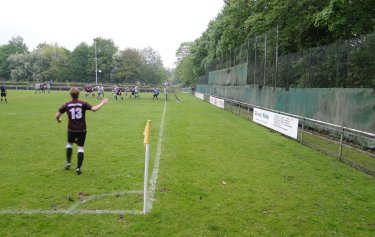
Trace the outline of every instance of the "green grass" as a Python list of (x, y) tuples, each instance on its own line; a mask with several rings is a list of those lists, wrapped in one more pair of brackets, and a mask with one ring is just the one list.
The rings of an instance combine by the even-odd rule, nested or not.
[[(304, 144), (312, 147), (328, 154), (335, 157), (338, 157), (339, 150), (339, 146), (338, 142), (335, 142), (323, 137), (322, 137), (309, 133), (304, 132)], [(359, 150), (349, 146), (342, 146), (342, 158), (346, 159), (365, 168), (371, 170), (369, 171), (375, 172), (375, 157), (360, 151)]]
[[(374, 156), (348, 145), (344, 145), (342, 148), (341, 158), (346, 161), (353, 163), (350, 165), (356, 166), (360, 170), (364, 169), (368, 170), (373, 174), (375, 171), (375, 158)], [(336, 141), (324, 137), (317, 134), (311, 133), (305, 131), (303, 135), (303, 144), (329, 155), (335, 157), (339, 157), (339, 138), (336, 138)], [(228, 103), (226, 110), (230, 111), (234, 114), (238, 115), (243, 118), (248, 120), (252, 120), (252, 113), (245, 109), (239, 108), (236, 106), (230, 106)], [(300, 142), (302, 129), (299, 129), (298, 134), (298, 139)]]
[[(158, 179), (152, 212), (146, 215), (93, 214), (0, 214), (0, 236), (252, 236), (375, 236), (375, 183), (374, 179), (339, 162), (334, 158), (329, 157), (225, 111), (202, 102), (186, 94), (182, 94), (182, 103), (177, 103), (171, 97), (167, 105)], [(144, 162), (143, 130), (147, 119), (153, 120), (150, 171), (154, 163), (164, 100), (153, 101), (150, 94), (143, 94), (141, 100), (111, 101), (97, 113), (87, 112), (88, 132), (85, 148), (84, 175), (78, 176), (72, 171), (64, 171), (66, 137), (66, 117), (60, 125), (54, 119), (55, 112), (68, 97), (67, 92), (55, 92), (49, 95), (36, 95), (27, 91), (8, 91), (9, 104), (0, 104), (1, 157), (0, 210), (67, 209), (80, 200), (80, 193), (89, 196), (132, 190), (142, 190)], [(142, 195), (133, 194), (94, 200), (78, 206), (80, 210), (113, 209), (142, 210)], [(93, 104), (98, 103), (92, 98), (87, 99)]]

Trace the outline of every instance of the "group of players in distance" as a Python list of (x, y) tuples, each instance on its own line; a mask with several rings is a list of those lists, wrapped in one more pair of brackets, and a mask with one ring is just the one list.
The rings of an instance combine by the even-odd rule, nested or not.
[[(137, 86), (127, 87), (127, 86), (123, 88), (119, 85), (114, 85), (112, 88), (112, 93), (115, 100), (120, 100), (118, 99), (124, 100), (124, 94), (127, 98), (129, 92), (129, 98), (133, 98), (135, 99), (140, 98), (139, 91), (139, 87)], [(93, 86), (89, 84), (86, 84), (83, 88), (86, 97), (90, 96), (95, 97), (99, 100), (103, 99), (104, 97), (104, 89), (103, 85), (99, 84), (100, 85)], [(159, 93), (159, 92), (158, 88), (154, 88), (153, 91), (153, 99), (158, 99)], [(164, 87), (163, 93), (164, 91), (165, 100), (167, 100), (168, 91), (167, 87)], [(97, 96), (95, 96), (95, 89), (97, 92)]]

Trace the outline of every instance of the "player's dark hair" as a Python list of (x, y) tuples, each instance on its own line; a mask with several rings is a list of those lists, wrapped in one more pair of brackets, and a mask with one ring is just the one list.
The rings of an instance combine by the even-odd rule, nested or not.
[(79, 88), (75, 87), (72, 87), (69, 92), (70, 92), (70, 94), (73, 100), (74, 99), (78, 99), (79, 95)]

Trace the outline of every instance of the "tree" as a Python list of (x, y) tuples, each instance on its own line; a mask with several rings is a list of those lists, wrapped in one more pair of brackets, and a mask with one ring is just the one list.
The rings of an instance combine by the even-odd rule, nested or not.
[(57, 81), (64, 81), (68, 80), (68, 59), (70, 52), (66, 49), (61, 47), (56, 44), (40, 44), (31, 54), (33, 59), (34, 71), (33, 76), (34, 80), (48, 81), (52, 80)]
[(167, 79), (165, 69), (163, 65), (162, 59), (159, 53), (151, 48), (152, 47), (146, 47), (148, 48), (144, 48), (141, 52), (143, 56), (144, 62), (142, 73), (142, 79), (141, 79), (144, 83), (151, 84), (155, 85), (161, 83), (159, 82), (164, 81)]
[(68, 67), (68, 57), (70, 53), (67, 49), (60, 47), (56, 44), (52, 45), (43, 43), (44, 44), (39, 44), (37, 48), (30, 53), (26, 52), (22, 53), (17, 53), (13, 54), (8, 57), (9, 69), (11, 72), (11, 79), (19, 81), (20, 80), (36, 81), (43, 82), (51, 80), (60, 81), (64, 81), (68, 79), (67, 71)]
[(0, 46), (0, 77), (3, 77), (9, 79), (11, 71), (9, 67), (9, 61), (7, 60), (10, 55), (17, 53), (21, 54), (27, 52), (28, 52), (27, 45), (23, 42), (23, 38), (19, 36), (16, 37), (12, 37), (12, 39), (8, 41), (8, 44)]
[(181, 43), (179, 48), (176, 52), (177, 62), (177, 66), (174, 72), (174, 77), (175, 75), (174, 81), (176, 82), (180, 82), (184, 85), (191, 86), (189, 85), (193, 85), (196, 83), (194, 70), (191, 58), (192, 58), (192, 56), (191, 51), (194, 46), (194, 42), (183, 42), (185, 43)]
[(135, 83), (139, 81), (142, 75), (141, 70), (144, 64), (143, 54), (137, 49), (128, 48), (118, 53), (114, 54), (112, 66), (113, 70), (112, 82), (116, 82)]
[(9, 70), (11, 71), (10, 75), (10, 79), (16, 81), (32, 81), (33, 77), (33, 67), (31, 57), (32, 56), (28, 53), (14, 53), (8, 57), (7, 61), (9, 65)]
[(191, 61), (189, 57), (185, 57), (178, 65), (176, 68), (175, 73), (176, 77), (176, 81), (181, 81), (183, 85), (190, 86), (194, 85), (196, 84), (195, 75), (193, 70), (193, 66)]
[(69, 71), (69, 80), (73, 81), (82, 82), (89, 82), (89, 81), (93, 82), (94, 80), (95, 70), (93, 53), (94, 49), (86, 44), (87, 43), (81, 43), (75, 48), (69, 56), (69, 61), (68, 65)]
[[(347, 51), (348, 57), (346, 68), (348, 72), (348, 76), (345, 82), (345, 87), (360, 87), (371, 88), (375, 89), (375, 57), (374, 53), (375, 49), (375, 34), (371, 34), (360, 38), (356, 41), (350, 40), (345, 43), (342, 51)], [(347, 50), (344, 49), (347, 48)]]
[(328, 5), (327, 5), (316, 15), (315, 20), (315, 26), (320, 27), (320, 26), (327, 27), (329, 31), (335, 35), (335, 38), (342, 38), (346, 39), (354, 37), (363, 34), (371, 32), (375, 30), (375, 4), (373, 0), (350, 1), (336, 0), (330, 0)]
[(176, 53), (176, 57), (177, 59), (176, 64), (178, 64), (191, 53), (191, 47), (192, 47), (194, 43), (192, 42), (185, 42), (181, 43), (179, 48), (177, 49)]
[[(218, 16), (216, 20), (216, 24), (212, 24), (211, 28), (213, 29), (212, 35), (217, 36), (212, 40), (215, 40), (217, 45), (215, 54), (219, 56), (224, 56), (226, 52), (227, 52), (242, 44), (245, 40), (247, 36), (247, 30), (245, 22), (248, 18), (253, 12), (253, 6), (252, 1), (246, 0), (233, 0), (223, 9), (223, 13)], [(213, 32), (218, 31), (217, 34)]]
[(199, 39), (195, 40), (193, 47), (191, 49), (191, 62), (193, 66), (193, 70), (195, 75), (203, 75), (206, 73), (205, 66), (206, 64), (209, 60), (208, 55), (208, 51), (210, 43), (210, 39), (208, 31), (205, 31)]
[[(229, 52), (233, 52), (236, 48), (240, 46), (248, 39), (253, 39), (258, 36), (264, 35), (278, 26), (279, 32), (278, 39), (279, 55), (300, 51), (309, 48), (332, 43), (342, 38), (347, 39), (355, 35), (369, 33), (373, 32), (375, 28), (375, 10), (373, 0), (350, 1), (336, 0), (318, 0), (314, 1), (302, 0), (231, 0), (229, 1), (224, 1), (224, 7), (215, 19), (209, 23), (208, 27), (199, 38), (195, 40), (190, 50), (191, 60), (193, 67), (194, 74), (197, 76), (206, 74), (205, 65), (209, 64), (214, 59), (221, 57), (225, 57)], [(178, 57), (178, 64), (183, 60)]]
[[(113, 56), (118, 50), (118, 48), (114, 43), (112, 39), (104, 39), (100, 37), (99, 37), (95, 39), (98, 64), (98, 70), (102, 70), (101, 71), (102, 80), (107, 81), (111, 81), (112, 72), (113, 68), (110, 66), (113, 64), (112, 59), (113, 61)], [(93, 54), (95, 53), (93, 49)], [(94, 48), (94, 44), (92, 47)], [(94, 72), (95, 74), (95, 70), (94, 68)]]

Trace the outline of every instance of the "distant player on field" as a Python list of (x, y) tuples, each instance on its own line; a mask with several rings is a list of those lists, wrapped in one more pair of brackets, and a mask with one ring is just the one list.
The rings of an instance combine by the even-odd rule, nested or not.
[(51, 84), (49, 83), (50, 82), (46, 83), (47, 92), (50, 93), (51, 88)]
[(97, 88), (97, 94), (98, 92), (97, 99), (100, 100), (104, 98), (104, 89), (103, 85), (99, 84), (101, 85), (99, 85), (95, 88)]
[(41, 90), (41, 85), (38, 83), (36, 83), (34, 87), (35, 89), (35, 94), (37, 94), (37, 92), (41, 93), (40, 88)]
[(88, 102), (79, 100), (79, 90), (77, 87), (73, 87), (69, 90), (72, 100), (68, 102), (61, 106), (55, 116), (57, 122), (61, 123), (61, 115), (66, 112), (68, 116), (68, 142), (66, 146), (66, 152), (67, 162), (64, 169), (70, 169), (71, 165), (72, 149), (74, 143), (76, 143), (78, 147), (78, 153), (77, 157), (78, 159), (76, 171), (77, 174), (81, 174), (82, 170), (81, 168), (83, 163), (84, 157), (84, 146), (86, 135), (86, 125), (85, 114), (86, 110), (90, 110), (94, 112), (98, 111), (100, 108), (108, 102), (108, 98), (103, 99), (97, 106), (91, 106)]
[(153, 93), (153, 99), (156, 99), (154, 98), (158, 99), (159, 92), (157, 88), (154, 88)]
[(117, 99), (117, 97), (119, 97), (123, 100), (124, 98), (122, 94), (122, 90), (120, 86), (118, 85), (119, 86), (115, 86), (113, 90), (113, 94), (116, 101)]
[(42, 93), (46, 93), (45, 92), (46, 87), (45, 84), (41, 83), (40, 85), (40, 89)]
[(134, 91), (134, 96), (135, 100), (137, 97), (140, 98), (139, 91), (139, 87), (137, 86), (135, 86)]
[(7, 97), (6, 99), (7, 94), (5, 85), (3, 82), (1, 86), (0, 85), (1, 97), (1, 102), (2, 104), (4, 98), (5, 102), (6, 104), (7, 102)]
[(84, 89), (85, 93), (85, 95), (86, 97), (90, 95), (91, 94), (94, 98), (95, 96), (94, 91), (92, 85), (85, 85)]
[(135, 91), (134, 87), (131, 87), (130, 92), (131, 90), (131, 93), (129, 97), (130, 98), (134, 95), (135, 97)]

